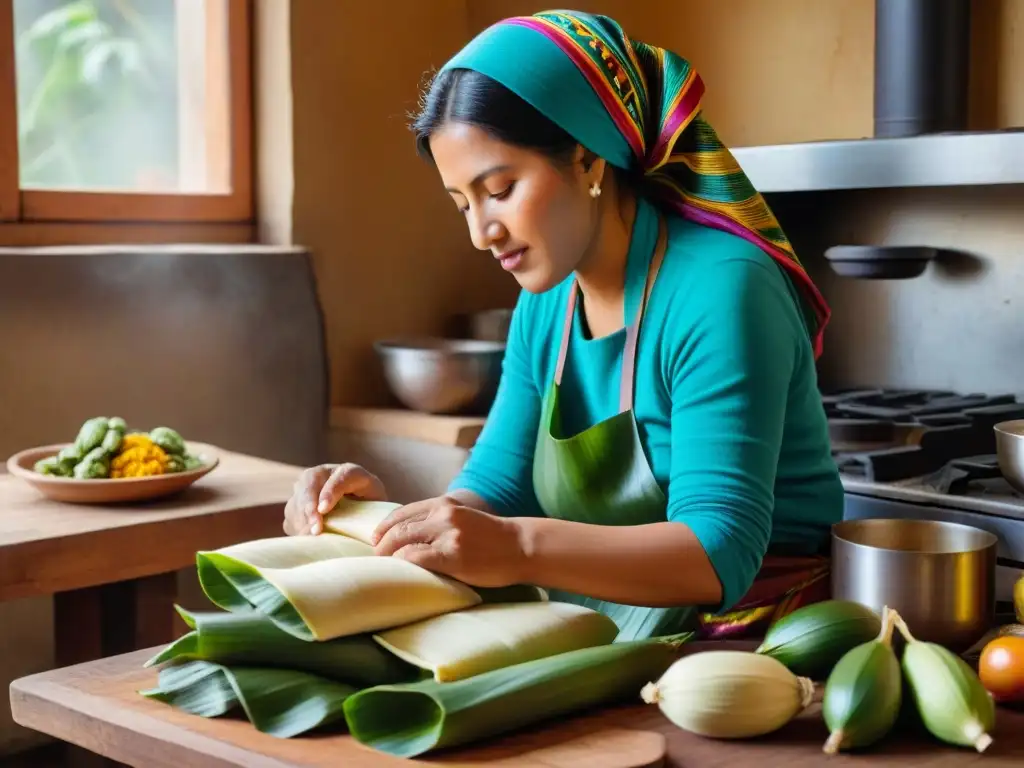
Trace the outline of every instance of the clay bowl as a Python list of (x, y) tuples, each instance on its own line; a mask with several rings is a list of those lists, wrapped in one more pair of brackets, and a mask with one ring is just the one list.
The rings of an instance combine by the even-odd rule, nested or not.
[(35, 472), (32, 467), (39, 460), (56, 454), (67, 444), (62, 444), (34, 447), (16, 453), (7, 460), (6, 465), (9, 473), (27, 482), (43, 495), (55, 501), (71, 503), (94, 504), (137, 502), (164, 497), (183, 491), (219, 465), (219, 456), (212, 446), (193, 443), (187, 446), (189, 451), (203, 462), (202, 466), (193, 470), (150, 477), (83, 480), (45, 475)]

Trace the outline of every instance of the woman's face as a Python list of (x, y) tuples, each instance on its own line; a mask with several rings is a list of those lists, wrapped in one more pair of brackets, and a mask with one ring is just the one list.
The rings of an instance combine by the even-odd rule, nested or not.
[(580, 158), (571, 163), (557, 164), (543, 154), (501, 142), (479, 127), (451, 121), (435, 131), (430, 138), (431, 152), (444, 184), (456, 205), (466, 218), (473, 244), (480, 250), (490, 251), (504, 269), (510, 272), (524, 289), (532, 293), (540, 293), (557, 285), (574, 270), (589, 248), (597, 226), (597, 201), (588, 193), (604, 163), (597, 162), (586, 173)]

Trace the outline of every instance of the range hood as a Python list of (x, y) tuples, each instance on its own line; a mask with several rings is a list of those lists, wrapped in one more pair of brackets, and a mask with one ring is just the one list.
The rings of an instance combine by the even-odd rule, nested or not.
[(989, 132), (970, 132), (924, 135), (895, 138), (871, 138), (735, 148), (732, 153), (756, 189), (764, 193), (908, 187), (931, 187), (1024, 184), (1024, 128)]
[(763, 192), (797, 192), (854, 189), (1024, 184), (1024, 128), (973, 132), (968, 129), (968, 106), (972, 0), (875, 0), (874, 81), (874, 138), (738, 148), (732, 152), (756, 188)]

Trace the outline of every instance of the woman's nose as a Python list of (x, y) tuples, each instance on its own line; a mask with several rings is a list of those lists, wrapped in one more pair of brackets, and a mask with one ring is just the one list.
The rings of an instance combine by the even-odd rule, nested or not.
[(490, 250), (495, 243), (501, 242), (507, 237), (507, 233), (504, 227), (500, 222), (493, 220), (481, 220), (478, 216), (472, 220), (470, 227), (471, 238), (475, 247), (480, 250)]

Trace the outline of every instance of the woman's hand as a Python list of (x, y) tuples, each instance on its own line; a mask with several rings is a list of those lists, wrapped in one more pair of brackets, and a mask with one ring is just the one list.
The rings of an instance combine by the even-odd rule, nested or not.
[(316, 535), (323, 531), (322, 515), (329, 511), (345, 496), (376, 501), (387, 501), (386, 492), (380, 479), (355, 463), (325, 464), (304, 470), (293, 487), (292, 495), (286, 503), (283, 528), (286, 535)]
[(410, 504), (395, 510), (376, 528), (371, 541), (378, 555), (390, 555), (401, 558), (435, 572), (447, 575), (472, 586), (499, 587), (518, 583), (526, 560), (519, 528), (513, 519), (499, 517), (462, 505), (451, 497), (443, 496)]

